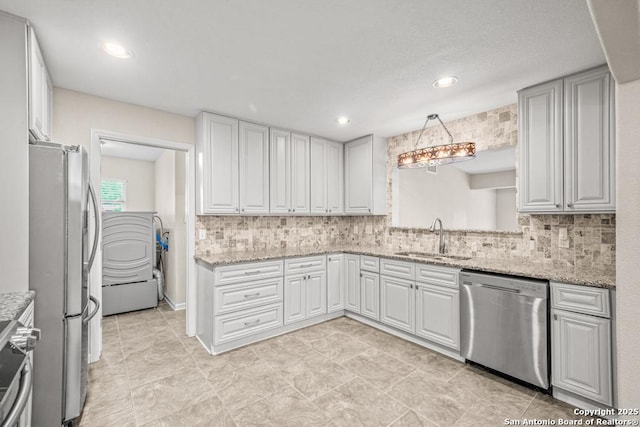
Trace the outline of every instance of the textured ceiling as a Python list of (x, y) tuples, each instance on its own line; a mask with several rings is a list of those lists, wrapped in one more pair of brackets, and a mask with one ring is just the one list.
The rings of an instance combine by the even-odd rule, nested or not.
[[(391, 136), (421, 127), (427, 113), (439, 113), (445, 121), (515, 102), (517, 89), (606, 62), (584, 0), (320, 0), (195, 0), (178, 2), (169, 0), (32, 0), (26, 1), (0, 0), (0, 9), (28, 18), (35, 27), (55, 86), (192, 116), (202, 109), (345, 140), (369, 133)], [(135, 52), (134, 59), (122, 60), (110, 57), (100, 50), (102, 41), (117, 40)], [(433, 80), (449, 73), (459, 77), (459, 83), (451, 89), (436, 89), (431, 86)], [(334, 120), (342, 114), (351, 117), (351, 123), (341, 128)]]

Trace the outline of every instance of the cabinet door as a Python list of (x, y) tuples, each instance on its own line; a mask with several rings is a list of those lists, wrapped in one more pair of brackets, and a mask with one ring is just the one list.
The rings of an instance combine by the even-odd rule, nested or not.
[(519, 169), (518, 173), (519, 181), (519, 211), (524, 212), (550, 212), (563, 210), (563, 191), (562, 94), (562, 79), (519, 91)]
[(328, 213), (327, 200), (327, 179), (326, 175), (327, 169), (326, 159), (327, 141), (317, 138), (312, 137), (310, 142), (311, 146), (311, 174), (310, 179), (311, 185), (310, 189), (311, 201), (311, 213), (322, 214)]
[(306, 318), (317, 316), (327, 312), (327, 294), (326, 271), (323, 270), (307, 274), (305, 279), (306, 303)]
[(414, 333), (414, 324), (415, 318), (414, 314), (415, 300), (414, 283), (413, 281), (385, 276), (380, 277), (381, 307), (380, 320), (384, 323), (397, 328)]
[(363, 271), (360, 273), (361, 279), (361, 303), (360, 307), (361, 309), (360, 313), (365, 316), (369, 317), (376, 320), (380, 320), (380, 304), (379, 300), (380, 290), (380, 278), (379, 274)]
[(611, 321), (607, 319), (557, 310), (553, 310), (552, 345), (552, 385), (610, 406), (612, 402), (611, 333)]
[(291, 136), (290, 132), (272, 129), (270, 131), (270, 213), (287, 214), (291, 209), (291, 204), (290, 200), (291, 194)]
[(310, 213), (310, 199), (309, 195), (310, 187), (310, 148), (309, 137), (304, 135), (292, 134), (291, 139), (291, 207), (292, 213)]
[(207, 113), (203, 113), (202, 117), (200, 149), (203, 159), (199, 172), (202, 198), (201, 203), (201, 210), (203, 214), (227, 214), (239, 212), (238, 183), (238, 120)]
[(51, 107), (52, 87), (50, 78), (37, 40), (33, 28), (29, 26), (29, 76), (28, 80), (29, 86), (29, 128), (32, 138), (36, 140), (50, 140), (51, 124)]
[(613, 211), (615, 207), (615, 160), (612, 112), (613, 104), (610, 73), (607, 66), (568, 77), (564, 80), (565, 118), (564, 131), (565, 211)]
[(327, 311), (331, 312), (343, 310), (345, 306), (344, 277), (344, 255), (328, 255), (327, 272)]
[(265, 126), (240, 121), (239, 128), (239, 192), (241, 213), (269, 213), (269, 129)]
[(326, 170), (327, 206), (329, 214), (344, 214), (344, 148), (343, 144), (335, 142), (327, 142), (326, 149)]
[(372, 212), (372, 205), (373, 199), (372, 195), (373, 189), (372, 172), (373, 140), (371, 136), (368, 136), (346, 143), (344, 147), (344, 160), (345, 168), (344, 172), (345, 180), (345, 213), (350, 214), (367, 214)]
[(305, 311), (306, 309), (305, 280), (303, 275), (287, 276), (284, 282), (284, 324), (288, 324), (303, 320), (305, 319), (306, 315)]
[(360, 257), (357, 255), (344, 254), (345, 270), (345, 309), (356, 313), (360, 313), (360, 267), (359, 263)]
[(417, 299), (416, 304), (416, 334), (422, 337), (450, 348), (459, 350), (459, 336), (460, 332), (459, 317), (459, 290), (440, 286), (435, 286), (418, 282), (416, 286)]

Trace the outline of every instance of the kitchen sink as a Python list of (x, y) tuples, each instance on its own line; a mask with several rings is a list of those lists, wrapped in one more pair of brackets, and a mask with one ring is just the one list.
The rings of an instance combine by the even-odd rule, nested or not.
[(470, 260), (471, 257), (455, 255), (443, 254), (431, 253), (421, 252), (406, 251), (402, 252), (396, 252), (395, 255), (411, 257), (418, 258), (431, 259), (447, 261), (460, 260)]

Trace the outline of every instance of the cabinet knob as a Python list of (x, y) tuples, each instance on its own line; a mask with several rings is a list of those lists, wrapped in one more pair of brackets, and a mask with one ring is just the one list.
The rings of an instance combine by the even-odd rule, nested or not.
[(368, 212), (371, 213), (371, 209), (369, 207)]
[(559, 203), (555, 205), (556, 208), (560, 208), (561, 206)]
[(291, 212), (291, 209), (288, 209), (288, 212)]
[(246, 209), (242, 208), (242, 212), (246, 211), (244, 210)]
[(329, 209), (328, 212), (331, 213), (332, 211), (333, 210)]
[(554, 320), (558, 320), (558, 318), (557, 314), (554, 314), (554, 316), (553, 314)]
[(363, 275), (364, 274), (360, 273), (360, 277), (363, 277)]
[(572, 208), (574, 207), (572, 206), (574, 206), (572, 202), (568, 202), (567, 205), (567, 207)]
[(292, 209), (292, 212), (295, 212), (295, 209)]
[(329, 210), (327, 209), (325, 209), (325, 213), (329, 212)]

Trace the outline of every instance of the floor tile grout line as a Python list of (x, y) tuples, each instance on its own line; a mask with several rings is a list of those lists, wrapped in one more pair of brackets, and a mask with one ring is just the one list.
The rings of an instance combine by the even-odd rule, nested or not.
[(388, 424), (387, 425), (386, 427), (391, 427), (394, 423), (398, 421), (410, 412), (412, 411), (412, 409), (408, 407), (409, 408), (398, 417), (396, 418)]
[(534, 394), (529, 402), (521, 414), (520, 413), (519, 419), (522, 419), (529, 408), (532, 404), (533, 402), (536, 398), (538, 394), (538, 392), (534, 393)]

